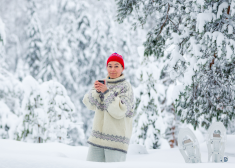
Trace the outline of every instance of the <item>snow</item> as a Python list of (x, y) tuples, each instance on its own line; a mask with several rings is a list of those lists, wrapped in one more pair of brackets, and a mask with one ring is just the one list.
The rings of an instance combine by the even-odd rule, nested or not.
[(166, 126), (164, 123), (162, 116), (162, 115), (159, 111), (158, 116), (155, 122), (155, 128), (159, 129), (161, 133), (164, 133), (165, 132), (167, 127)]
[(139, 57), (145, 56), (144, 55), (144, 50), (145, 50), (144, 46), (139, 46), (138, 48), (137, 46), (137, 51), (139, 55)]
[(226, 2), (224, 2), (220, 4), (218, 8), (217, 17), (217, 19), (220, 19), (220, 17), (222, 14), (224, 9), (227, 8), (228, 8), (228, 3)]
[(39, 85), (35, 79), (31, 76), (27, 76), (23, 79), (22, 83), (25, 95), (26, 96), (30, 96), (30, 94), (33, 90), (34, 93), (39, 87)]
[(8, 131), (9, 137), (10, 139), (14, 139), (14, 133), (18, 124), (19, 121), (17, 116), (11, 112), (7, 105), (4, 102), (0, 101), (0, 107), (1, 111), (0, 116), (0, 126), (4, 127), (2, 128), (0, 128), (0, 135), (2, 134), (6, 134), (8, 133), (4, 130), (6, 125), (7, 127), (8, 125), (9, 129)]
[(235, 1), (232, 1), (230, 9), (231, 16), (233, 16), (235, 13)]
[(218, 57), (221, 57), (222, 51), (222, 44), (226, 37), (224, 37), (224, 36), (221, 32), (215, 31), (213, 34), (213, 40), (211, 41), (216, 41), (218, 50)]
[(197, 0), (197, 3), (201, 5), (202, 7), (204, 4), (204, 0)]
[(86, 161), (87, 151), (88, 153), (88, 147), (84, 146), (71, 146), (59, 143), (43, 143), (39, 144), (31, 143), (19, 142), (19, 141), (0, 139), (0, 158), (1, 168), (32, 168), (30, 167), (39, 168), (50, 168), (54, 167), (59, 168), (63, 168), (67, 167), (72, 168), (95, 168), (99, 167), (126, 168), (140, 168), (144, 167), (149, 168), (157, 167), (172, 168), (192, 168), (200, 166), (200, 168), (221, 168), (221, 166), (226, 166), (226, 168), (231, 168), (235, 166), (235, 147), (234, 143), (235, 139), (235, 135), (228, 135), (227, 145), (225, 151), (225, 156), (229, 156), (228, 162), (224, 163), (208, 163), (207, 160), (208, 158), (206, 142), (201, 143), (200, 146), (201, 155), (202, 159), (202, 163), (193, 164), (185, 163), (183, 158), (180, 152), (177, 148), (167, 149), (156, 149), (146, 150), (143, 146), (139, 145), (130, 145), (129, 150), (127, 156), (126, 162), (112, 163), (106, 163), (90, 162)]
[(180, 93), (180, 92), (184, 92), (184, 90), (185, 86), (181, 84), (173, 86), (171, 86), (170, 90), (167, 92), (171, 92), (171, 97), (170, 95), (171, 101), (175, 101), (173, 100), (178, 99), (178, 97)]
[(227, 60), (231, 61), (233, 52), (232, 47), (231, 49), (230, 45), (226, 45), (226, 51), (227, 49), (226, 54), (226, 56)]
[(159, 83), (158, 84), (157, 82), (156, 87), (158, 90), (157, 90), (159, 95), (163, 95), (161, 96), (165, 95), (165, 86), (163, 84)]
[(169, 142), (165, 139), (161, 138), (163, 139), (160, 139), (160, 145), (161, 143), (160, 149), (170, 149), (170, 147)]
[(199, 47), (202, 47), (198, 44), (197, 43), (197, 39), (196, 41), (195, 37), (190, 37), (190, 42), (192, 45), (191, 44), (192, 48), (191, 48), (193, 51), (193, 53), (195, 57), (201, 57), (202, 56), (202, 52), (200, 50), (201, 48)]
[(227, 135), (226, 147), (224, 148), (226, 148), (225, 153), (226, 151), (225, 155), (227, 152), (228, 157), (229, 155), (232, 156), (232, 154), (235, 158), (235, 144), (234, 146), (235, 139), (235, 135)]
[(202, 33), (204, 30), (204, 25), (208, 22), (210, 22), (216, 19), (216, 18), (215, 14), (211, 13), (200, 13), (197, 15), (197, 19), (196, 30), (197, 32), (199, 29), (199, 33)]
[(204, 65), (207, 61), (207, 59), (201, 59), (196, 62), (198, 63), (194, 65), (194, 70), (200, 71), (199, 70), (199, 65)]
[(142, 95), (142, 99), (144, 107), (145, 106), (147, 106), (149, 102), (149, 97), (146, 93), (145, 95)]
[[(138, 126), (142, 127), (140, 126), (144, 125), (148, 124), (148, 119), (146, 113), (143, 113), (140, 117), (138, 124)], [(140, 130), (140, 129), (139, 128), (139, 130)]]
[(183, 82), (184, 80), (184, 85), (191, 85), (192, 81), (192, 76), (195, 74), (194, 69), (193, 69), (197, 61), (195, 57), (193, 57), (188, 54), (184, 54), (185, 61), (186, 60), (189, 64), (188, 69), (185, 73), (184, 75), (184, 79)]
[[(171, 59), (167, 61), (169, 65), (170, 70), (171, 68), (170, 76), (172, 80), (176, 79), (177, 75), (177, 74), (173, 69), (173, 68), (177, 63), (179, 60), (183, 62), (185, 62), (186, 61), (184, 57), (179, 53), (179, 47), (180, 46), (176, 45), (180, 40), (179, 36), (174, 36), (173, 41), (174, 39), (174, 45), (172, 45), (165, 51), (164, 55), (167, 55), (170, 51), (171, 53)], [(170, 43), (169, 39), (168, 42), (169, 43)]]
[(228, 25), (228, 34), (233, 34), (233, 27), (230, 25)]
[(137, 144), (134, 144), (130, 145), (128, 150), (128, 154), (132, 155), (137, 154), (148, 154), (148, 152), (146, 148), (145, 147), (145, 146)]
[(6, 39), (5, 30), (5, 26), (0, 17), (0, 39), (2, 39), (4, 44), (6, 43)]

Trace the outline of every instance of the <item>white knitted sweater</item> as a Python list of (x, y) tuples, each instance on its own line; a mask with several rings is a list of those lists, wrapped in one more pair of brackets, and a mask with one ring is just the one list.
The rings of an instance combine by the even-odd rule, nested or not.
[(134, 96), (132, 88), (130, 83), (126, 80), (124, 75), (114, 79), (108, 79), (108, 75), (106, 78), (106, 83), (108, 90), (103, 93), (98, 93), (94, 87), (84, 96), (83, 101), (87, 108), (91, 110), (95, 111), (95, 114), (93, 123), (92, 132), (87, 142), (92, 145), (108, 149), (117, 150), (122, 152), (127, 153), (128, 147), (132, 132), (132, 128), (134, 104)]

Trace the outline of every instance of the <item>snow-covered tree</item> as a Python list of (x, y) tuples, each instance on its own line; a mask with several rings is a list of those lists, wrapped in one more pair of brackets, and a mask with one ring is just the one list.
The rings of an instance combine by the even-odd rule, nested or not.
[(47, 126), (48, 122), (47, 114), (43, 107), (43, 101), (42, 96), (40, 92), (40, 86), (36, 80), (31, 76), (26, 76), (22, 82), (24, 89), (24, 96), (22, 104), (22, 109), (23, 113), (20, 117), (20, 121), (19, 125), (17, 129), (18, 133), (18, 137), (17, 140), (29, 142), (40, 143), (46, 142), (48, 138), (47, 136), (46, 138), (45, 131), (47, 130)]
[(37, 75), (39, 72), (39, 64), (41, 60), (41, 56), (42, 40), (42, 33), (40, 21), (38, 18), (38, 16), (36, 10), (35, 2), (31, 0), (30, 0), (28, 6), (28, 11), (27, 9), (28, 14), (29, 22), (26, 28), (27, 38), (28, 39), (27, 43), (27, 47), (25, 57), (25, 61), (28, 65), (30, 72), (30, 73), (33, 77), (37, 77)]
[(21, 114), (20, 103), (21, 105), (23, 91), (21, 82), (20, 82), (9, 72), (5, 69), (0, 67), (0, 84), (1, 82), (0, 89), (0, 100), (1, 100), (7, 105), (11, 112), (18, 116), (22, 115)]
[[(157, 80), (159, 79), (160, 73), (159, 67), (158, 63), (152, 60), (147, 61), (141, 61), (141, 64), (138, 68), (137, 74), (140, 74), (139, 84), (137, 88), (134, 89), (135, 93), (136, 101), (135, 113), (134, 122), (134, 130), (133, 143), (136, 143), (144, 145), (150, 149), (155, 149), (160, 148), (162, 140), (163, 140), (165, 131), (166, 131), (166, 126), (165, 122), (161, 113), (161, 106), (160, 102), (164, 94), (164, 89), (163, 85), (157, 84)], [(143, 46), (138, 49), (141, 60), (143, 60)]]
[(235, 119), (234, 119), (230, 121), (229, 122), (227, 129), (227, 134), (235, 134)]
[(20, 111), (20, 103), (22, 99), (22, 90), (21, 83), (15, 78), (13, 74), (10, 73), (7, 69), (9, 68), (7, 63), (5, 61), (6, 56), (5, 49), (6, 40), (5, 27), (0, 17), (0, 40), (1, 38), (0, 45), (0, 90), (0, 100), (1, 100), (7, 105), (11, 112), (19, 116), (21, 112)]
[[(164, 36), (164, 40), (161, 36), (157, 41), (159, 44), (155, 42), (150, 44), (149, 40), (152, 36), (156, 36), (156, 32), (163, 23), (166, 17), (163, 11), (166, 10), (164, 7), (162, 9), (158, 7), (166, 3), (164, 2), (142, 0), (137, 1), (117, 1), (118, 9), (118, 13), (117, 17), (119, 22), (122, 23), (128, 18), (130, 17), (134, 18), (134, 22), (133, 27), (136, 29), (138, 25), (142, 27), (144, 24), (149, 31), (148, 35), (147, 40), (144, 44), (145, 50), (142, 55), (146, 55), (141, 60), (145, 66), (150, 68), (142, 68), (141, 78), (145, 78), (144, 82), (140, 85), (143, 89), (142, 94), (145, 92), (146, 97), (138, 98), (137, 97), (136, 102), (141, 104), (141, 103), (146, 102), (146, 104), (153, 104), (153, 99), (155, 106), (155, 112), (157, 115), (151, 120), (142, 120), (155, 125), (162, 125), (158, 129), (158, 137), (153, 138), (152, 142), (153, 141), (158, 144), (157, 148), (159, 148), (161, 143), (159, 138), (164, 138), (168, 139), (169, 143), (173, 148), (177, 144), (176, 139), (178, 138), (174, 135), (177, 133), (175, 114), (176, 115), (174, 108), (173, 102), (171, 99), (171, 94), (168, 94), (168, 88), (174, 82), (169, 77), (169, 73), (165, 72), (166, 62), (165, 63), (166, 58), (161, 60), (158, 58), (162, 58), (161, 54), (164, 55), (165, 39), (169, 38), (171, 37), (169, 33), (165, 35), (165, 32), (163, 32)], [(137, 104), (137, 116), (135, 120), (135, 126), (136, 132), (141, 131), (141, 128), (137, 125), (143, 125), (141, 118), (146, 118), (146, 115), (142, 112), (143, 113), (138, 112), (140, 110)], [(147, 93), (149, 93), (149, 97), (151, 94), (151, 98), (148, 98)], [(151, 51), (149, 51), (154, 49), (155, 53)], [(155, 127), (155, 132), (157, 132), (157, 128)], [(152, 88), (151, 92), (148, 88)], [(153, 130), (152, 134), (156, 134)], [(147, 132), (146, 128), (145, 135)], [(138, 95), (140, 93), (135, 93)]]
[[(72, 145), (76, 144), (82, 144), (84, 136), (83, 130), (81, 128), (81, 124), (74, 118), (72, 114), (75, 113), (75, 108), (73, 104), (70, 100), (64, 87), (59, 83), (51, 80), (43, 83), (40, 85), (32, 76), (28, 76), (23, 80), (24, 92), (24, 98), (22, 104), (22, 108), (23, 114), (20, 118), (20, 122), (17, 129), (18, 135), (17, 139), (22, 141), (38, 143), (53, 142), (59, 142), (68, 144)], [(76, 136), (77, 134), (76, 139), (70, 135), (69, 137), (68, 132), (70, 131), (75, 132)]]
[(188, 39), (184, 41), (186, 47), (184, 53), (186, 58), (191, 61), (186, 75), (191, 77), (190, 82), (188, 82), (184, 91), (182, 91), (177, 101), (177, 110), (180, 115), (181, 113), (181, 120), (192, 124), (195, 128), (200, 125), (208, 129), (211, 123), (215, 121), (221, 121), (227, 128), (230, 120), (231, 120), (235, 117), (234, 108), (235, 99), (234, 98), (234, 84), (235, 78), (234, 74), (235, 70), (234, 61), (235, 56), (234, 49), (235, 45), (234, 26), (235, 16), (234, 1), (226, 1), (221, 0), (217, 1), (207, 1), (203, 2), (195, 1), (195, 3), (187, 3), (186, 10), (191, 11), (193, 10), (193, 15), (188, 15), (187, 23), (190, 24), (188, 31), (193, 33), (188, 35)]
[(159, 67), (159, 70), (162, 69), (159, 78), (158, 82), (158, 87), (159, 97), (158, 95), (159, 105), (162, 113), (162, 117), (163, 117), (165, 122), (166, 128), (164, 135), (164, 138), (167, 139), (171, 147), (173, 148), (176, 146), (178, 146), (178, 141), (177, 143), (178, 138), (178, 134), (179, 128), (181, 124), (180, 122), (180, 118), (177, 114), (175, 109), (175, 105), (174, 103), (175, 97), (174, 95), (178, 96), (178, 93), (174, 94), (174, 85), (173, 81), (170, 77), (170, 74), (165, 72), (164, 71), (164, 65), (165, 65), (163, 61), (159, 61), (158, 63)]
[[(88, 11), (88, 3), (84, 1), (79, 3), (75, 0), (70, 1), (66, 0), (60, 0), (58, 7), (58, 26), (56, 31), (58, 54), (61, 72), (60, 73), (61, 79), (60, 83), (63, 84), (66, 89), (72, 100), (76, 105), (76, 110), (82, 112), (82, 106), (81, 98), (84, 92), (88, 86), (86, 80), (93, 76), (86, 75), (87, 64), (91, 61), (89, 59), (91, 51), (88, 47), (90, 46), (90, 40), (91, 38), (90, 33), (92, 30), (90, 26), (90, 19)], [(79, 120), (83, 115), (84, 126), (86, 123), (91, 117), (85, 117), (89, 112), (88, 110), (82, 115), (76, 112), (73, 116)], [(79, 132), (80, 131), (73, 130), (75, 131), (70, 131), (72, 137), (79, 136), (72, 133)]]
[(14, 140), (17, 139), (17, 132), (16, 128), (17, 128), (19, 121), (18, 117), (22, 114), (21, 113), (20, 105), (22, 98), (22, 94), (23, 92), (21, 83), (10, 73), (3, 67), (0, 67), (0, 138), (6, 139), (10, 139)]
[[(137, 117), (136, 115), (134, 122), (135, 120), (134, 126), (135, 126), (134, 130), (135, 130), (134, 136), (135, 135), (135, 142), (139, 144), (144, 145), (149, 149), (155, 149), (159, 148), (161, 144), (160, 143), (159, 139), (161, 138), (161, 129), (157, 124), (157, 118), (159, 117), (158, 110), (157, 106), (154, 101), (151, 94), (156, 91), (150, 90), (152, 93), (148, 92), (143, 93), (137, 100), (139, 100), (139, 106), (137, 106)], [(143, 86), (142, 84), (138, 87)]]
[(19, 121), (18, 117), (13, 113), (10, 110), (6, 104), (1, 100), (0, 101), (0, 138), (3, 139), (10, 139), (15, 140), (17, 137), (17, 133), (16, 129)]
[(5, 58), (5, 54), (4, 43), (6, 43), (5, 27), (5, 25), (0, 17), (0, 67), (4, 68), (2, 67), (6, 68)]
[(17, 138), (17, 134), (16, 129), (18, 122), (18, 116), (16, 115), (20, 115), (19, 105), (20, 101), (20, 94), (22, 93), (20, 87), (20, 82), (19, 82), (6, 70), (7, 66), (5, 62), (5, 50), (4, 45), (6, 42), (5, 27), (0, 17), (0, 138), (3, 139), (15, 139)]
[(46, 112), (48, 118), (48, 122), (47, 129), (45, 132), (45, 135), (50, 142), (56, 142), (67, 143), (67, 144), (71, 143), (71, 137), (68, 137), (68, 131), (77, 128), (79, 134), (80, 135), (76, 138), (81, 140), (79, 141), (82, 141), (84, 134), (82, 129), (81, 128), (80, 123), (76, 123), (75, 117), (74, 119), (73, 117), (73, 113), (75, 113), (75, 109), (74, 105), (69, 98), (65, 89), (64, 86), (59, 83), (52, 80), (45, 82), (41, 85), (41, 89), (44, 107), (44, 109)]
[(176, 111), (181, 117), (182, 120), (192, 124), (195, 129), (200, 125), (208, 128), (213, 120), (222, 121), (226, 127), (229, 121), (234, 117), (233, 98), (234, 93), (232, 88), (233, 74), (234, 40), (233, 31), (234, 10), (232, 1), (209, 1), (187, 0), (173, 1), (169, 0), (163, 1), (150, 1), (146, 0), (128, 1), (116, 0), (119, 7), (118, 20), (121, 22), (134, 11), (137, 11), (135, 27), (146, 23), (148, 17), (156, 16), (154, 27), (148, 33), (146, 42), (144, 42), (146, 59), (152, 55), (158, 59), (162, 60), (165, 65), (162, 70), (170, 74), (171, 79), (174, 80), (177, 85), (174, 90), (178, 95), (182, 92), (175, 105)]
[(55, 40), (55, 34), (54, 30), (50, 29), (46, 32), (45, 36), (45, 40), (43, 44), (42, 54), (42, 58), (39, 67), (39, 72), (37, 76), (38, 79), (42, 79), (43, 81), (54, 80), (60, 81), (60, 65), (58, 57), (58, 51)]
[(58, 19), (58, 25), (56, 31), (56, 40), (58, 52), (58, 59), (60, 60), (61, 78), (61, 82), (65, 87), (68, 91), (69, 95), (79, 92), (77, 82), (81, 82), (79, 77), (84, 74), (80, 70), (84, 70), (87, 64), (90, 50), (88, 48), (90, 45), (90, 41), (91, 37), (90, 32), (92, 31), (90, 25), (90, 19), (87, 11), (88, 5), (85, 1), (80, 3), (75, 0), (61, 0), (59, 4)]

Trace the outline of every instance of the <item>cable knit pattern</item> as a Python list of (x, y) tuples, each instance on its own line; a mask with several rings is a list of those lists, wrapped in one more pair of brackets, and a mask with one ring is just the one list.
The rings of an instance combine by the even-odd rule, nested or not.
[(92, 132), (88, 140), (88, 143), (105, 148), (109, 149), (118, 150), (127, 153), (129, 142), (132, 132), (132, 128), (134, 104), (134, 96), (132, 88), (129, 82), (126, 80), (124, 75), (114, 79), (108, 79), (108, 75), (106, 78), (106, 83), (108, 90), (103, 93), (96, 92), (94, 87), (85, 95), (83, 99), (83, 103), (87, 106), (88, 109), (95, 111), (94, 121), (93, 123)]

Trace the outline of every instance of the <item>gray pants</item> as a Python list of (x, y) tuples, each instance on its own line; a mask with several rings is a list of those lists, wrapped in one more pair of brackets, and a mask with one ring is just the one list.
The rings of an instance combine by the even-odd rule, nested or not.
[(126, 153), (114, 150), (106, 149), (100, 147), (92, 146), (94, 145), (89, 145), (88, 153), (86, 161), (87, 159), (87, 161), (100, 162), (125, 162), (126, 160)]

